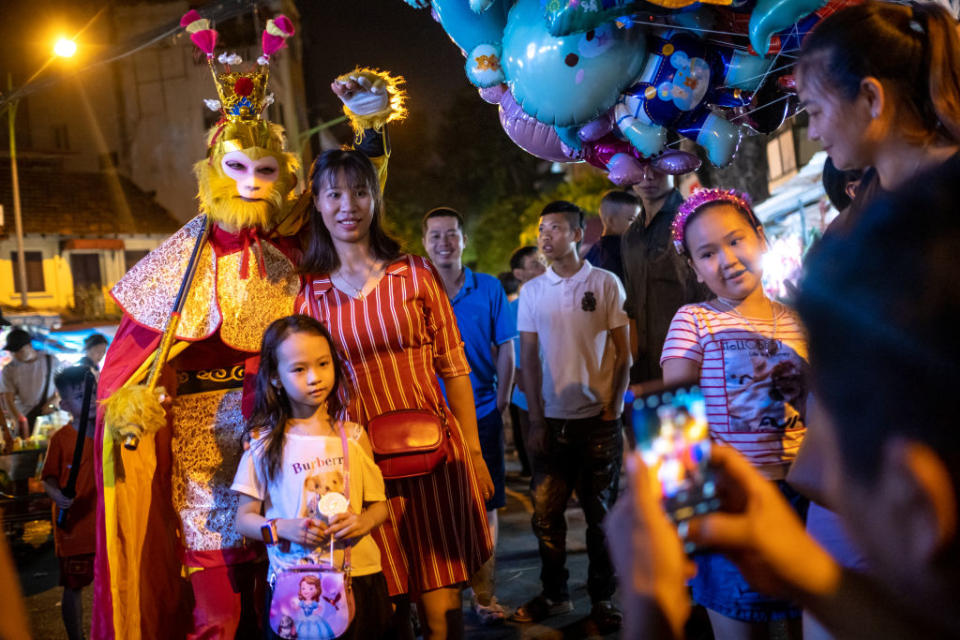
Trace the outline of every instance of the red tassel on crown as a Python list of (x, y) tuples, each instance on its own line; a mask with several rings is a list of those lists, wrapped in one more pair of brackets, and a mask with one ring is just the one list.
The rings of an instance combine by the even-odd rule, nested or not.
[(218, 61), (226, 67), (225, 73), (218, 73), (214, 65), (214, 53), (218, 36), (217, 31), (210, 28), (210, 20), (202, 17), (196, 10), (191, 10), (182, 17), (180, 23), (189, 34), (192, 42), (206, 55), (220, 100), (205, 100), (209, 108), (222, 112), (223, 119), (229, 122), (260, 122), (263, 110), (273, 102), (273, 95), (266, 92), (269, 75), (269, 64), (270, 56), (286, 45), (286, 40), (294, 35), (294, 25), (288, 17), (281, 15), (269, 20), (262, 35), (263, 55), (257, 59), (257, 67), (247, 72), (231, 71), (231, 65), (238, 65), (243, 61), (235, 54), (222, 54)]

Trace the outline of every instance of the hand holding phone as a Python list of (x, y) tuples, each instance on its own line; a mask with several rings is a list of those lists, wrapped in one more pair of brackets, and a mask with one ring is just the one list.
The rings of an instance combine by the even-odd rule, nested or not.
[(645, 464), (656, 473), (661, 489), (661, 498), (665, 511), (677, 523), (719, 509), (714, 473), (709, 465), (711, 445), (704, 398), (696, 382), (666, 386), (660, 385), (652, 389), (645, 388), (643, 394), (635, 397), (628, 391), (626, 402), (627, 423), (630, 427), (634, 448), (639, 451)]

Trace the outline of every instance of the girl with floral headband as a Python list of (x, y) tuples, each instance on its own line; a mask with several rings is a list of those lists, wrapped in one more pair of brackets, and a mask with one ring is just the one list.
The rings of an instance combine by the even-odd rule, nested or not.
[[(801, 325), (792, 311), (767, 297), (762, 286), (762, 257), (768, 246), (761, 224), (755, 215), (748, 196), (733, 190), (709, 189), (696, 192), (679, 209), (672, 228), (675, 247), (715, 296), (710, 301), (682, 306), (673, 318), (660, 360), (666, 384), (699, 380), (706, 401), (711, 437), (715, 442), (736, 448), (770, 480), (774, 482), (799, 511), (806, 507), (803, 499), (783, 481), (805, 433), (804, 404), (806, 396), (807, 347)], [(707, 609), (717, 640), (765, 637), (772, 620), (787, 620), (791, 637), (799, 637), (800, 610), (785, 602), (763, 596), (749, 586), (734, 564), (719, 554), (703, 554), (696, 557), (698, 571), (691, 583), (693, 599)]]

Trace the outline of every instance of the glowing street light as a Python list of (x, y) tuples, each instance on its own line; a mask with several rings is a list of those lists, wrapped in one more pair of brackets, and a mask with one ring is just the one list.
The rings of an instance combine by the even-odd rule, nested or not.
[[(7, 76), (8, 95), (12, 95), (13, 99), (7, 104), (9, 131), (10, 157), (14, 212), (17, 247), (17, 273), (20, 282), (21, 306), (25, 308), (28, 306), (28, 287), (27, 283), (20, 196), (15, 133), (15, 120), (19, 99), (18, 93), (13, 91), (12, 76), (8, 71)], [(70, 58), (76, 53), (77, 45), (73, 40), (63, 37), (56, 41), (53, 50), (54, 56), (49, 60), (26, 82), (24, 86), (28, 85), (50, 64), (54, 57)]]
[(55, 44), (53, 50), (55, 55), (64, 58), (70, 58), (76, 53), (77, 47), (76, 43), (74, 41), (67, 38), (59, 38)]

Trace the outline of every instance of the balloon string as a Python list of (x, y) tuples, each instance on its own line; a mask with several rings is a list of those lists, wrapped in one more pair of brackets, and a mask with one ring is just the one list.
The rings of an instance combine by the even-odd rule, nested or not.
[[(796, 65), (797, 61), (794, 60), (779, 67), (774, 67), (763, 73), (741, 80), (741, 82), (749, 81), (766, 77), (767, 76), (790, 68)], [(727, 85), (718, 86), (717, 89), (723, 89), (734, 88)], [(776, 57), (773, 62), (776, 63)]]
[(745, 112), (740, 113), (728, 120), (731, 122), (741, 119), (754, 112), (774, 104), (790, 99), (793, 95), (789, 94), (775, 99), (758, 106)]
[(648, 25), (666, 29), (685, 30), (700, 34), (706, 33), (733, 36), (743, 38), (749, 38), (748, 34), (733, 32), (707, 29), (698, 27), (692, 27), (681, 25), (666, 24), (657, 22), (638, 20), (631, 18), (630, 21), (635, 25)]

